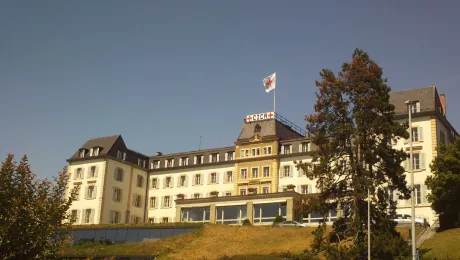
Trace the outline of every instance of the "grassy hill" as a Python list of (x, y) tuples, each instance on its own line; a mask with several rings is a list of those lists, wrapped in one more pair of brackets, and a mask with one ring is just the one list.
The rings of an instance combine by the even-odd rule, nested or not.
[[(278, 228), (249, 226), (205, 225), (202, 229), (189, 233), (160, 240), (131, 244), (104, 246), (99, 244), (89, 243), (85, 245), (68, 247), (63, 249), (64, 254), (93, 256), (98, 255), (158, 255), (158, 259), (167, 259), (171, 260), (186, 259), (194, 260), (193, 259), (205, 260), (219, 259), (223, 257), (231, 257), (231, 259), (252, 259), (277, 260), (282, 258), (275, 255), (284, 252), (299, 253), (308, 248), (313, 238), (312, 232), (316, 228)], [(399, 228), (401, 234), (407, 239), (409, 233), (407, 228)]]
[(459, 244), (460, 240), (460, 228), (442, 231), (437, 233), (430, 239), (424, 241), (421, 247), (421, 252), (422, 250), (424, 260), (437, 259), (460, 259), (460, 248)]

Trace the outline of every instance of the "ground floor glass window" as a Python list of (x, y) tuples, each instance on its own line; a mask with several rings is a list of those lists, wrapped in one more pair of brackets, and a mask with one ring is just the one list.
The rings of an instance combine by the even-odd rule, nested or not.
[(272, 223), (274, 220), (276, 216), (281, 216), (286, 219), (286, 203), (267, 203), (265, 204), (254, 204), (254, 223)]
[(210, 220), (210, 207), (196, 207), (192, 208), (182, 208), (181, 213), (181, 221), (184, 222), (209, 222)]
[(216, 215), (216, 223), (221, 224), (242, 224), (243, 220), (247, 218), (247, 205), (240, 205), (238, 206), (226, 206), (216, 207), (217, 214)]

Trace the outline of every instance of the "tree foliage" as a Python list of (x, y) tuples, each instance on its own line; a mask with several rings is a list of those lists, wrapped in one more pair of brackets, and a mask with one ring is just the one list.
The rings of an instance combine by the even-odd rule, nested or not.
[(382, 70), (364, 51), (357, 49), (352, 56), (352, 62), (342, 64), (342, 69), (336, 76), (331, 70), (325, 69), (320, 72), (322, 80), (315, 83), (319, 90), (316, 94), (318, 100), (314, 107), (315, 112), (307, 117), (307, 131), (317, 148), (313, 153), (313, 160), (309, 163), (299, 163), (298, 167), (303, 168), (309, 178), (317, 180), (317, 188), (321, 191), (316, 198), (309, 199), (307, 211), (316, 211), (326, 215), (339, 206), (343, 209), (343, 215), (335, 221), (331, 234), (320, 230), (325, 227), (320, 226), (316, 234), (317, 239), (312, 247), (317, 251), (324, 251), (329, 259), (356, 259), (367, 258), (367, 197), (369, 188), (371, 199), (372, 259), (393, 259), (398, 255), (406, 255), (410, 253), (408, 246), (394, 229), (396, 224), (386, 216), (395, 213), (396, 202), (390, 198), (390, 191), (399, 191), (400, 198), (409, 198), (409, 193), (401, 163), (408, 157), (403, 150), (392, 149), (392, 141), (401, 138), (408, 138), (407, 125), (394, 121), (394, 107), (389, 101), (391, 90), (382, 74)]
[[(31, 172), (27, 157), (25, 155), (18, 164), (14, 159), (14, 156), (10, 154), (2, 164), (0, 174), (0, 259), (52, 259), (57, 257), (57, 252), (64, 240), (66, 234), (61, 231), (68, 226), (63, 222), (68, 216), (67, 212), (72, 202), (72, 197), (65, 199), (66, 185), (69, 177), (65, 168), (53, 181), (46, 180), (38, 180), (35, 175)], [(74, 189), (72, 194), (76, 194)]]
[(437, 156), (430, 166), (431, 168), (432, 176), (427, 176), (426, 183), (427, 187), (431, 190), (431, 194), (428, 195), (428, 200), (431, 204), (432, 209), (439, 214), (452, 215), (458, 219), (458, 215), (460, 212), (460, 140), (458, 137), (452, 144), (440, 145), (437, 150), (438, 152)]

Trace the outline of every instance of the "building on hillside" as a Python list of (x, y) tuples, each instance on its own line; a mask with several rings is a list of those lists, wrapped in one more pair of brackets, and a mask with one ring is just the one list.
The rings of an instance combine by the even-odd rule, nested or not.
[[(246, 116), (234, 146), (170, 154), (159, 153), (149, 157), (133, 151), (126, 147), (121, 136), (114, 136), (90, 139), (69, 159), (69, 172), (73, 175), (69, 186), (82, 185), (77, 200), (70, 209), (76, 224), (106, 223), (173, 222), (205, 222), (229, 224), (241, 224), (245, 218), (257, 225), (272, 223), (275, 217), (280, 215), (289, 220), (296, 219), (308, 223), (318, 223), (322, 216), (314, 213), (302, 217), (294, 211), (294, 204), (300, 194), (312, 194), (317, 193), (315, 180), (308, 179), (303, 172), (295, 167), (295, 161), (309, 162), (312, 158), (310, 153), (315, 147), (306, 135), (305, 131), (278, 114), (271, 112)], [(425, 218), (432, 223), (436, 218), (426, 200), (427, 191), (424, 181), (430, 173), (429, 163), (436, 155), (436, 148), (439, 143), (450, 143), (458, 134), (446, 119), (445, 95), (439, 96), (435, 86), (391, 93), (391, 101), (395, 106), (397, 120), (406, 121), (408, 116), (405, 100), (418, 101), (411, 107), (413, 114), (412, 132), (413, 136), (416, 201), (416, 216)], [(398, 200), (398, 213), (410, 214), (410, 201)], [(393, 145), (399, 149), (409, 149), (408, 140), (401, 140)], [(327, 219), (330, 224), (342, 212), (338, 210), (330, 213)], [(403, 164), (407, 167), (408, 160)]]

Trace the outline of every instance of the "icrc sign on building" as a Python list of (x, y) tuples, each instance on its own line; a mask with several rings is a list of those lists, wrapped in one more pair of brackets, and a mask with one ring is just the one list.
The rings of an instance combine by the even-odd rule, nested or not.
[(275, 113), (273, 112), (265, 112), (267, 113), (262, 113), (254, 114), (246, 116), (246, 122), (250, 122), (266, 120), (273, 119), (275, 115)]

